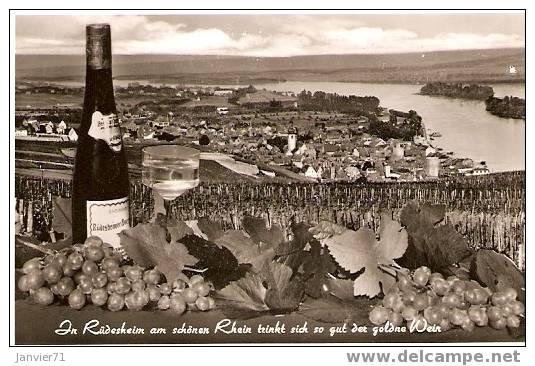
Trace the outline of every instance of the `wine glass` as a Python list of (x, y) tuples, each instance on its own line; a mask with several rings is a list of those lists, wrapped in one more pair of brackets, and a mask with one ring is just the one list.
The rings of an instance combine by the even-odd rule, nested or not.
[(163, 198), (166, 215), (166, 219), (170, 220), (170, 205), (173, 200), (199, 184), (199, 160), (200, 152), (195, 149), (183, 146), (175, 145), (157, 145), (143, 148), (142, 153), (142, 183), (151, 188)]

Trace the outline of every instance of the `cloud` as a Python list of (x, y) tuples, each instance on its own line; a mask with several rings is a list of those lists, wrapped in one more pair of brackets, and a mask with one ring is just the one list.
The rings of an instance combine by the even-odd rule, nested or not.
[(461, 32), (446, 32), (433, 35), (422, 36), (415, 31), (402, 28), (368, 26), (356, 18), (325, 16), (296, 15), (290, 16), (269, 17), (256, 31), (251, 29), (241, 31), (238, 19), (232, 32), (198, 21), (194, 24), (177, 21), (173, 22), (151, 19), (145, 16), (16, 16), (16, 53), (53, 54), (59, 53), (74, 54), (83, 54), (85, 39), (85, 24), (96, 22), (111, 23), (114, 53), (119, 54), (204, 54), (266, 56), (286, 56), (316, 54), (379, 53), (416, 52), (442, 50), (499, 48), (508, 47), (524, 47), (525, 40), (520, 34)]

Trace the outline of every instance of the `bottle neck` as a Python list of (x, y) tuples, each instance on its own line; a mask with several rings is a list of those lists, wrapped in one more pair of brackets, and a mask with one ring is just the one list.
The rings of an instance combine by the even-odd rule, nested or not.
[(91, 117), (94, 112), (98, 111), (104, 114), (116, 113), (116, 109), (114, 97), (112, 74), (111, 68), (97, 69), (93, 68), (88, 65), (86, 72), (86, 78), (84, 102), (83, 112), (84, 118), (82, 119), (81, 132), (84, 133), (89, 130), (91, 123)]
[(112, 62), (111, 45), (111, 34), (109, 25), (105, 24), (95, 24), (87, 27), (86, 30), (86, 63), (88, 68), (99, 69), (111, 69)]

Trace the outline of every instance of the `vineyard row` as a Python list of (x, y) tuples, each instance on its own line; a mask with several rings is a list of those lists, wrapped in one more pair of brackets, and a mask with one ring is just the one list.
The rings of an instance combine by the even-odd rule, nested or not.
[[(499, 180), (492, 184), (485, 180), (468, 184), (461, 180), (445, 182), (377, 184), (347, 184), (341, 183), (319, 184), (204, 184), (175, 200), (172, 206), (173, 213), (177, 218), (186, 220), (205, 216), (227, 228), (241, 229), (241, 220), (246, 215), (265, 217), (270, 223), (276, 223), (287, 229), (291, 221), (315, 223), (321, 220), (330, 220), (354, 229), (366, 225), (376, 228), (381, 210), (391, 210), (396, 216), (402, 206), (410, 200), (420, 203), (444, 204), (447, 209), (447, 221), (453, 224), (474, 248), (482, 247), (495, 249), (508, 255), (522, 268), (524, 267), (525, 235), (525, 189), (523, 183), (523, 175), (497, 175)], [(23, 210), (39, 211), (45, 226), (51, 226), (53, 196), (70, 197), (71, 185), (69, 181), (40, 179), (16, 176), (15, 193)], [(154, 207), (152, 192), (137, 181), (131, 185), (131, 224), (148, 220), (152, 215)], [(513, 180), (513, 185), (504, 183)]]

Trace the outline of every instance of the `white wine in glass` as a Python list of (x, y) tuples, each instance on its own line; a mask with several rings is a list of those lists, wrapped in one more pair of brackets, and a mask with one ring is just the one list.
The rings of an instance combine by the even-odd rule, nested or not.
[(142, 154), (142, 180), (143, 184), (151, 188), (161, 196), (164, 200), (166, 215), (169, 216), (169, 206), (170, 202), (190, 189), (196, 187), (199, 183), (199, 158), (200, 152), (195, 149), (187, 147), (175, 145), (157, 145), (144, 148)]

